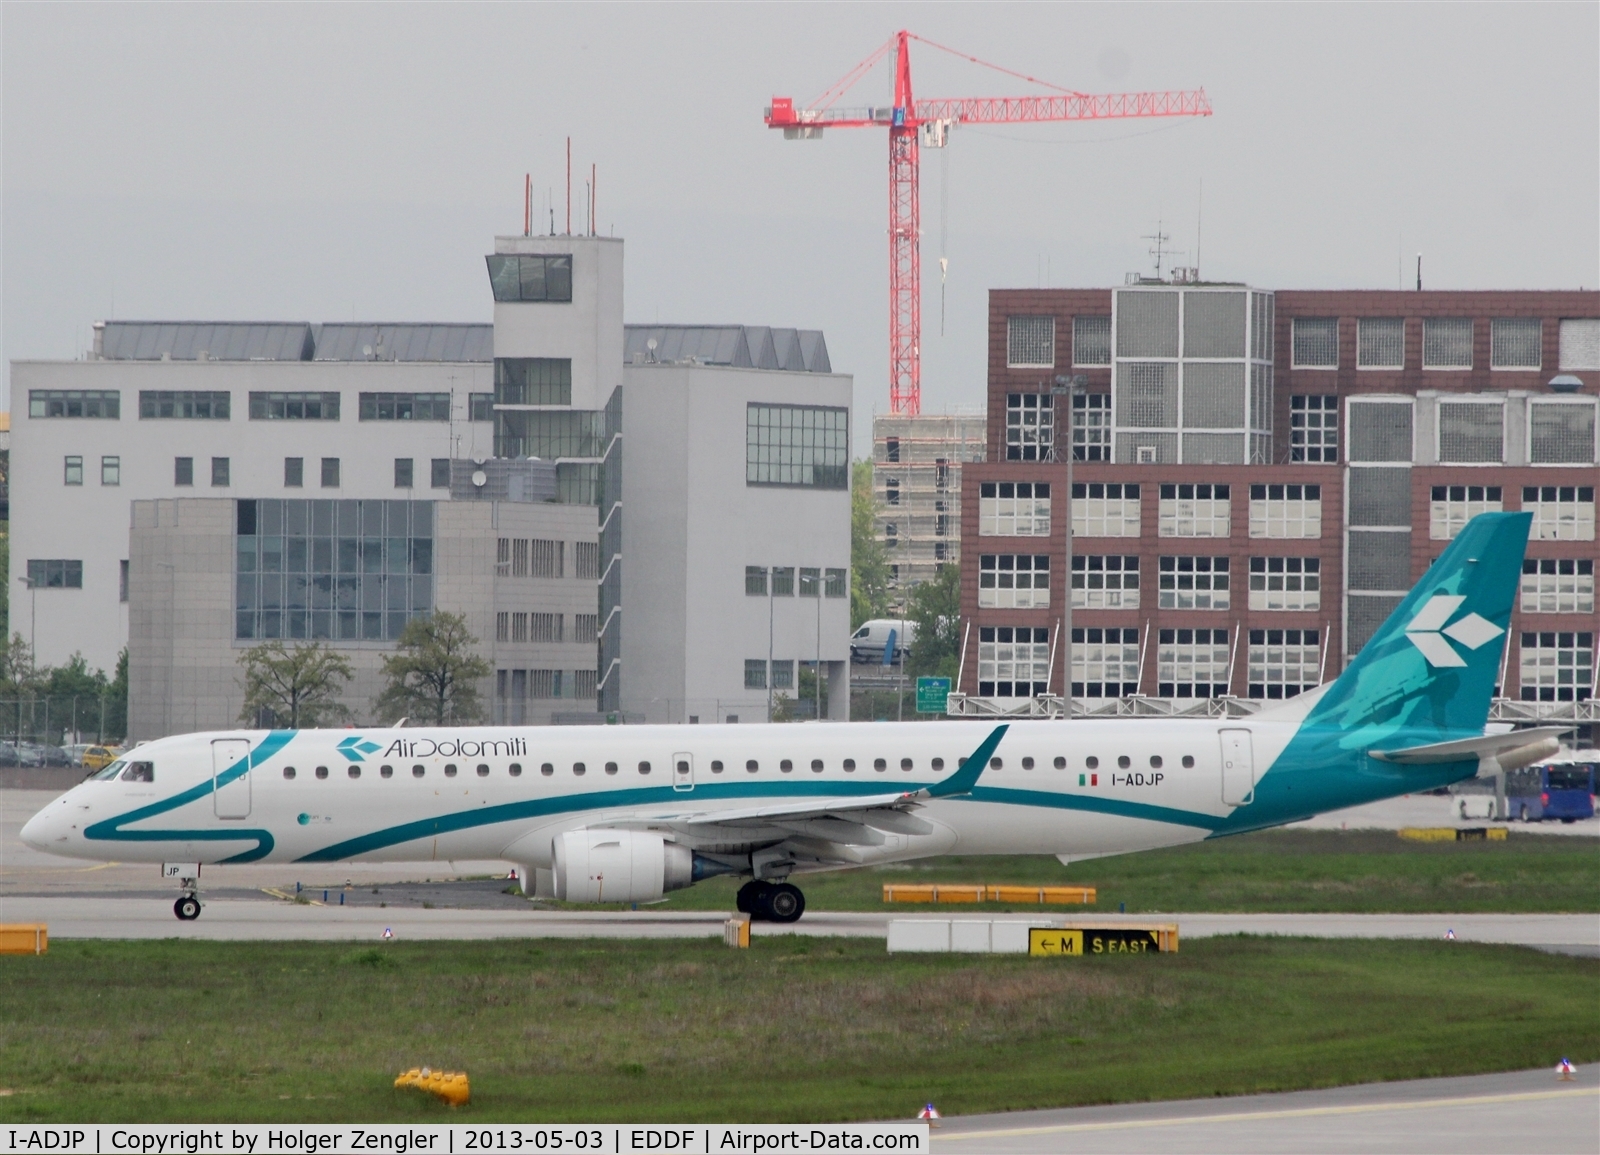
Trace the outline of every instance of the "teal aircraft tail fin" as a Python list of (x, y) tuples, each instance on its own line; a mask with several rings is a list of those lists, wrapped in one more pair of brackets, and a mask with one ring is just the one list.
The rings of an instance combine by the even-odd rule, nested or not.
[(1361, 733), (1365, 745), (1396, 731), (1457, 736), (1482, 732), (1500, 668), (1531, 521), (1529, 513), (1485, 513), (1471, 520), (1312, 708), (1306, 722)]

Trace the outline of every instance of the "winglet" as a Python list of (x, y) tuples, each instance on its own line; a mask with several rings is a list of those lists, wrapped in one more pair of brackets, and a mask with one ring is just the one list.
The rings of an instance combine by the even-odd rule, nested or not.
[(996, 727), (983, 742), (950, 778), (918, 792), (918, 796), (933, 798), (966, 794), (971, 791), (1009, 728), (1006, 723)]

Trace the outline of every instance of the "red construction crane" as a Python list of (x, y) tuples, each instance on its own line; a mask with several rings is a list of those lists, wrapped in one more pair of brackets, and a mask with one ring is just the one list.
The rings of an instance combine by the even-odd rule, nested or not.
[[(901, 30), (806, 108), (796, 109), (792, 98), (774, 96), (764, 118), (769, 128), (783, 128), (786, 140), (819, 138), (824, 128), (886, 127), (889, 131), (890, 341), (890, 401), (893, 414), (916, 415), (920, 412), (920, 273), (919, 140), (930, 147), (944, 147), (949, 129), (955, 125), (1116, 119), (1137, 117), (1210, 116), (1212, 111), (1204, 90), (1088, 95), (1060, 87), (985, 62)], [(907, 42), (911, 39), (1031, 83), (1056, 90), (1059, 95), (913, 100)], [(893, 52), (894, 94), (892, 107), (834, 108), (834, 103), (886, 54)]]

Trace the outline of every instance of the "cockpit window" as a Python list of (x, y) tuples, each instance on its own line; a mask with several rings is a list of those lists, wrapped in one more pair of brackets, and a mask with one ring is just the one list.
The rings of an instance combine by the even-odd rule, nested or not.
[(116, 779), (129, 764), (123, 760), (116, 760), (99, 771), (91, 775), (91, 779), (102, 781)]
[(122, 781), (151, 783), (154, 779), (153, 763), (147, 762), (129, 762), (121, 776)]

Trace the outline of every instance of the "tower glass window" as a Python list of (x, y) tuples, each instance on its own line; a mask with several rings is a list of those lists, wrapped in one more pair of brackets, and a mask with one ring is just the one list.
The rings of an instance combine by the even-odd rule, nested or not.
[(518, 255), (497, 254), (486, 257), (494, 300), (498, 302), (570, 302), (572, 298), (572, 256), (567, 254)]
[[(572, 394), (571, 358), (496, 358), (495, 363), (495, 390), (492, 403), (506, 405), (547, 405), (570, 406)], [(493, 416), (486, 411), (484, 420)]]

